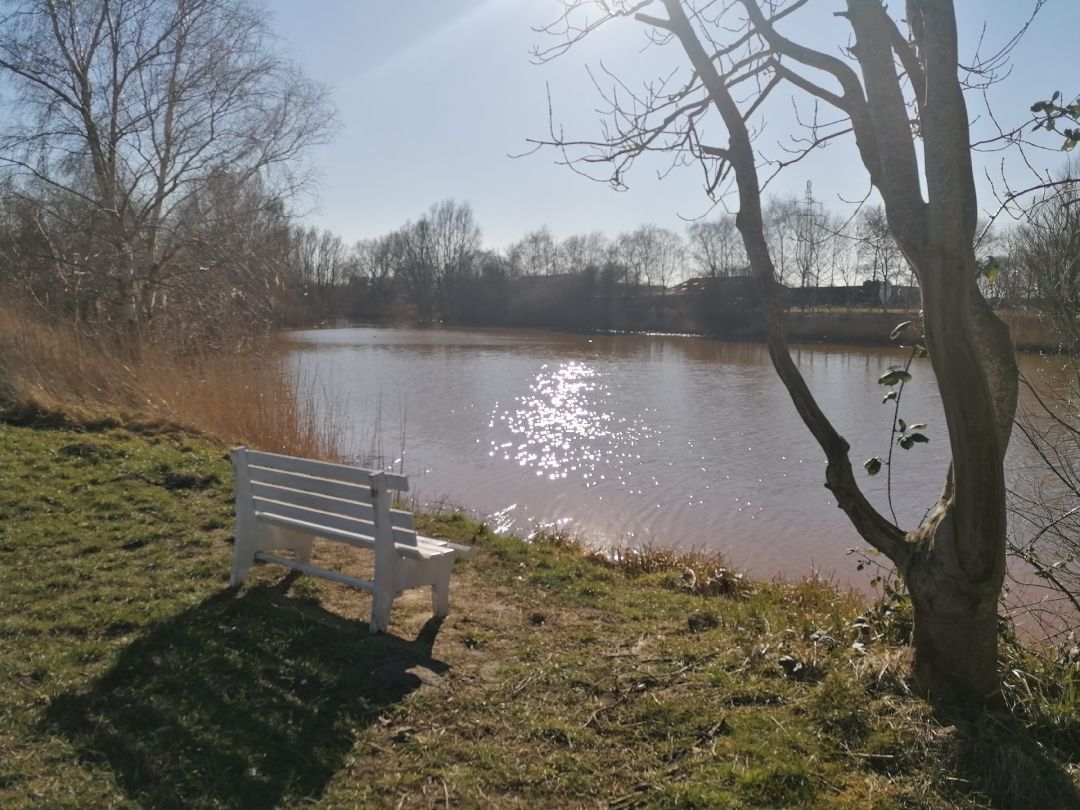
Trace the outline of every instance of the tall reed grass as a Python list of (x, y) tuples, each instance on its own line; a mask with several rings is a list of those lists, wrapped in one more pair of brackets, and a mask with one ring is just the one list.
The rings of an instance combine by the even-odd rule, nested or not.
[(180, 353), (160, 344), (142, 348), (135, 357), (112, 338), (81, 332), (72, 325), (45, 322), (15, 308), (0, 306), (0, 399), (9, 406), (65, 413), (75, 420), (109, 417), (140, 424), (173, 424), (230, 443), (243, 443), (260, 449), (319, 458), (338, 458), (342, 425), (333, 403), (315, 402), (319, 389), (289, 369), (283, 347), (271, 340), (237, 353)]

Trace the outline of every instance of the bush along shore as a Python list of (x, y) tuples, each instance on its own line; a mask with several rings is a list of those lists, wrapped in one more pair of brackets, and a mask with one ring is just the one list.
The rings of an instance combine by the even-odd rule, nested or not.
[[(455, 571), (450, 618), (431, 622), (429, 596), (417, 590), (398, 600), (388, 635), (369, 635), (367, 595), (265, 566), (240, 590), (227, 587), (232, 524), (231, 470), (222, 447), (177, 430), (128, 430), (111, 419), (84, 426), (48, 418), (38, 427), (0, 423), (0, 788), (3, 808), (532, 807), (1080, 807), (1080, 652), (1075, 649), (1028, 649), (1015, 643), (1003, 628), (1007, 709), (970, 716), (945, 714), (910, 693), (903, 677), (909, 616), (901, 594), (873, 606), (816, 579), (787, 583), (752, 582), (732, 574), (714, 557), (663, 552), (599, 556), (556, 534), (529, 543), (493, 533), (460, 512), (422, 517), (422, 531), (476, 545), (478, 555)], [(365, 561), (333, 546), (316, 552), (347, 571)]]

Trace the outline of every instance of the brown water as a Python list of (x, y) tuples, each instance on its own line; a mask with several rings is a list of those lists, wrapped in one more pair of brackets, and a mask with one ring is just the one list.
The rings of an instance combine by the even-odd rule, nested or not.
[[(319, 386), (345, 423), (348, 454), (405, 470), (419, 505), (446, 503), (467, 507), (499, 529), (527, 534), (539, 527), (560, 526), (598, 546), (657, 545), (720, 549), (734, 567), (760, 576), (805, 574), (813, 568), (844, 585), (866, 586), (870, 572), (859, 573), (848, 549), (865, 547), (824, 487), (824, 457), (800, 422), (761, 345), (678, 336), (627, 335), (593, 336), (490, 330), (357, 328), (293, 333), (298, 373)], [(851, 444), (853, 464), (888, 452), (892, 414), (877, 377), (904, 358), (897, 350), (811, 345), (795, 349), (795, 360), (824, 409)], [(927, 361), (916, 361), (899, 412), (908, 423), (925, 422), (929, 444), (894, 450), (892, 488), (896, 517), (904, 528), (915, 526), (941, 490), (949, 456), (940, 401)], [(889, 514), (885, 470), (874, 478), (860, 474), (871, 501)], [(1014, 441), (1009, 464), (1020, 469), (1030, 461)]]

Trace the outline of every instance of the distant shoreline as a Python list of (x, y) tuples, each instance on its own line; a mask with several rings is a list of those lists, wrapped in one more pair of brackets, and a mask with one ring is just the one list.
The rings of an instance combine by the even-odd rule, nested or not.
[[(917, 317), (917, 311), (878, 311), (874, 310), (830, 311), (792, 311), (788, 312), (785, 321), (789, 341), (794, 344), (835, 344), (878, 347), (894, 345), (889, 336), (899, 322)], [(422, 324), (406, 319), (389, 319), (378, 321), (348, 321), (333, 323), (326, 322), (296, 327), (287, 331), (310, 329), (374, 327), (379, 328), (412, 328), (439, 327), (484, 329), (489, 328), (574, 334), (620, 335), (647, 335), (703, 338), (737, 342), (765, 343), (764, 332), (744, 330), (732, 333), (680, 328), (678, 324), (651, 324), (641, 329), (605, 329), (577, 330), (550, 326), (443, 322)], [(1025, 353), (1060, 353), (1060, 341), (1050, 318), (1034, 312), (1018, 310), (1002, 310), (995, 313), (1009, 326), (1016, 350)]]

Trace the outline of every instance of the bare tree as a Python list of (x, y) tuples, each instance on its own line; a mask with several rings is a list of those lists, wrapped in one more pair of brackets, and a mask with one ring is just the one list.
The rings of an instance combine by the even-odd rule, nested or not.
[(220, 348), (229, 343), (238, 344), (273, 327), (300, 296), (301, 281), (290, 268), (291, 231), (290, 218), (281, 202), (265, 194), (257, 178), (244, 179), (222, 171), (205, 183), (196, 197), (190, 198), (176, 219), (175, 236), (179, 248), (169, 273), (161, 275), (153, 293), (159, 300), (150, 302), (156, 314), (155, 329), (170, 336), (171, 343), (182, 348)]
[(773, 198), (767, 201), (763, 213), (764, 232), (775, 267), (776, 279), (779, 283), (789, 286), (801, 286), (802, 281), (798, 259), (799, 255), (798, 236), (798, 199), (793, 196), (783, 198)]
[(401, 231), (395, 231), (377, 238), (359, 241), (353, 248), (359, 272), (367, 279), (371, 293), (377, 304), (385, 303), (391, 294), (392, 285), (395, 279), (401, 275), (406, 249)]
[[(880, 0), (847, 0), (842, 16), (850, 28), (847, 60), (796, 42), (778, 29), (779, 20), (810, 8), (806, 2), (639, 0), (635, 2), (564, 0), (565, 12), (548, 30), (561, 38), (539, 56), (546, 59), (566, 50), (599, 26), (628, 17), (644, 23), (654, 41), (678, 44), (687, 70), (682, 76), (650, 85), (631, 102), (609, 97), (610, 123), (603, 138), (574, 142), (553, 133), (549, 143), (610, 167), (609, 181), (620, 185), (637, 156), (660, 148), (701, 165), (711, 194), (732, 176), (738, 193), (738, 226), (763, 298), (771, 359), (801, 417), (826, 455), (825, 483), (862, 538), (894, 562), (910, 592), (914, 614), (915, 681), (938, 700), (979, 702), (997, 697), (997, 606), (1004, 578), (1007, 517), (1003, 463), (1016, 409), (1017, 369), (1008, 330), (994, 315), (979, 291), (974, 248), (977, 211), (966, 106), (959, 74), (955, 14), (950, 0), (908, 0), (905, 33)], [(926, 344), (942, 400), (952, 461), (941, 495), (921, 525), (905, 530), (880, 513), (861, 492), (849, 455), (849, 446), (817, 404), (788, 351), (774, 263), (765, 234), (757, 154), (748, 122), (769, 95), (783, 85), (837, 111), (836, 123), (812, 130), (808, 149), (852, 133), (864, 168), (883, 201), (891, 231), (920, 281)], [(726, 133), (726, 142), (711, 141), (719, 127)], [(902, 375), (893, 371), (882, 382), (899, 382)]]
[(795, 262), (799, 276), (799, 286), (804, 288), (821, 286), (821, 260), (824, 244), (831, 238), (823, 227), (821, 205), (812, 195), (812, 184), (808, 181), (804, 198), (800, 200), (795, 211), (795, 239), (796, 243)]
[[(281, 200), (306, 179), (297, 163), (309, 147), (325, 138), (332, 114), (322, 90), (303, 77), (294, 66), (271, 52), (265, 13), (241, 0), (4, 0), (0, 14), (0, 70), (15, 96), (18, 115), (9, 120), (0, 143), (0, 164), (16, 182), (16, 189), (42, 209), (42, 228), (53, 232), (76, 226), (86, 234), (88, 253), (106, 259), (91, 270), (106, 273), (112, 290), (108, 303), (115, 317), (132, 333), (153, 317), (163, 300), (159, 287), (176, 271), (182, 249), (177, 230), (177, 215), (219, 171), (228, 171), (240, 184), (259, 176), (263, 195)], [(67, 212), (74, 201), (86, 212), (74, 223)]]
[(641, 235), (636, 232), (625, 232), (618, 235), (613, 245), (612, 254), (614, 261), (622, 271), (620, 281), (626, 287), (640, 285), (645, 277), (645, 269), (648, 264), (648, 247)]
[(437, 304), (436, 263), (433, 244), (434, 240), (430, 221), (426, 217), (422, 217), (416, 222), (407, 222), (398, 232), (398, 243), (402, 251), (402, 256), (398, 271), (404, 291), (417, 310), (417, 316), (422, 323), (429, 323), (435, 317)]
[(330, 295), (334, 288), (345, 282), (349, 259), (348, 250), (341, 237), (328, 230), (322, 230), (312, 227), (295, 227), (292, 236), (292, 261), (304, 282), (320, 295)]
[[(62, 317), (71, 321), (75, 327), (97, 318), (97, 306), (106, 292), (102, 259), (75, 230), (85, 222), (86, 209), (70, 200), (52, 200), (73, 226), (61, 232), (45, 228), (42, 208), (24, 194), (14, 192), (12, 183), (6, 182), (3, 196), (0, 200), (3, 212), (3, 246), (0, 250), (0, 283), (4, 288), (4, 298), (9, 302), (25, 302), (41, 309), (46, 317)], [(38, 187), (38, 191), (45, 197), (56, 198), (50, 189)]]
[[(1021, 381), (1029, 390), (1017, 419), (1018, 434), (1041, 462), (1022, 469), (1010, 491), (1010, 508), (1020, 531), (1014, 533), (1009, 549), (1033, 566), (1038, 576), (1073, 610), (1057, 611), (1056, 619), (1064, 613), (1073, 620), (1080, 611), (1080, 413), (1076, 407), (1080, 397), (1080, 328), (1077, 321), (1080, 300), (1080, 181), (1054, 183), (1028, 211), (1025, 222), (1017, 229), (1012, 242), (1012, 261), (1007, 265), (1026, 287), (1024, 301), (1037, 304), (1049, 315), (1057, 332), (1061, 354)], [(1064, 177), (1076, 176), (1075, 164), (1062, 171)]]
[(746, 272), (747, 264), (741, 238), (737, 229), (733, 215), (725, 215), (714, 220), (693, 222), (687, 229), (688, 255), (699, 275), (713, 278), (734, 276)]
[(1075, 350), (1075, 319), (1080, 312), (1080, 204), (1080, 180), (1071, 184), (1059, 186), (1045, 196), (1042, 202), (1033, 206), (1015, 232), (1011, 247), (1011, 270), (1025, 279), (1026, 301), (1049, 311), (1059, 329), (1067, 340), (1065, 348)]
[(666, 294), (667, 288), (685, 275), (685, 267), (686, 249), (682, 238), (678, 233), (666, 228), (656, 228), (654, 232), (654, 238), (656, 246), (656, 256), (651, 276)]
[(401, 252), (402, 258), (397, 268), (422, 322), (430, 322), (437, 313), (452, 318), (459, 304), (462, 283), (473, 270), (480, 250), (480, 232), (468, 203), (457, 203), (450, 199), (431, 205), (427, 214), (414, 223), (406, 223), (393, 243)]
[[(910, 271), (907, 261), (890, 229), (885, 210), (880, 206), (867, 206), (860, 211), (856, 226), (856, 231), (859, 242), (859, 251), (863, 266), (869, 272), (871, 281), (880, 282), (885, 289), (909, 279)], [(884, 299), (880, 302), (884, 307), (888, 301)]]
[(475, 261), (481, 247), (481, 233), (468, 202), (459, 203), (449, 199), (432, 205), (428, 215), (431, 225), (437, 294), (442, 313), (454, 319), (461, 304), (462, 286), (474, 269)]
[(601, 267), (604, 263), (608, 254), (609, 246), (606, 236), (600, 232), (593, 232), (588, 234), (572, 235), (561, 242), (558, 247), (560, 254), (560, 265), (566, 272), (575, 273), (581, 273), (591, 268), (596, 269)]
[(515, 275), (532, 276), (548, 276), (557, 274), (560, 270), (559, 247), (553, 235), (548, 228), (542, 227), (527, 234), (509, 248), (510, 263), (515, 267)]
[(850, 233), (849, 222), (844, 216), (824, 210), (820, 225), (826, 236), (820, 247), (819, 257), (822, 267), (818, 275), (830, 285), (854, 286), (858, 275), (858, 266), (857, 243)]
[(616, 243), (617, 256), (626, 273), (624, 283), (628, 285), (656, 285), (665, 287), (681, 270), (683, 255), (682, 239), (673, 231), (648, 223), (630, 232), (621, 234)]

